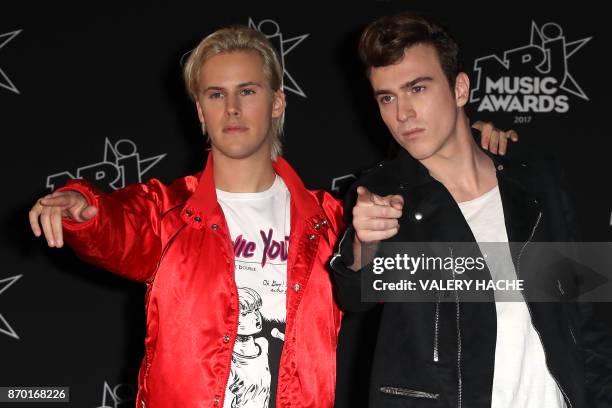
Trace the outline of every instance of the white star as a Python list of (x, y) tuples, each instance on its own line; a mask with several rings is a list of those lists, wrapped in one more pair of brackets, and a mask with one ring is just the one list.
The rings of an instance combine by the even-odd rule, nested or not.
[[(20, 92), (0, 67), (0, 87), (4, 88), (15, 93), (19, 94)], [(3, 34), (0, 34), (0, 50), (9, 42), (23, 30), (17, 30), (15, 31)]]
[(280, 54), (282, 67), (284, 72), (284, 81), (283, 88), (296, 94), (303, 97), (306, 97), (306, 95), (285, 67), (285, 56), (301, 43), (305, 39), (309, 36), (309, 34), (305, 34), (286, 39), (284, 39), (283, 34), (280, 30), (278, 23), (270, 19), (261, 20), (257, 25), (250, 17), (249, 19), (248, 26), (259, 31), (263, 34), (275, 45), (279, 48), (278, 50)]
[[(19, 337), (9, 324), (4, 317), (0, 313), (0, 333), (3, 333), (9, 336), (14, 338), (19, 339)], [(19, 279), (24, 275), (17, 275), (11, 277), (0, 280), (0, 295)]]

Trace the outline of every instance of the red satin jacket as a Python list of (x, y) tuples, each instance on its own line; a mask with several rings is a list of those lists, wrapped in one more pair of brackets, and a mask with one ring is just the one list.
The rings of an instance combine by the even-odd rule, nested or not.
[[(239, 311), (237, 290), (234, 279), (233, 247), (223, 213), (217, 202), (213, 177), (212, 154), (201, 174), (180, 178), (168, 186), (155, 179), (143, 184), (135, 184), (109, 194), (100, 194), (83, 180), (74, 180), (62, 188), (81, 192), (99, 211), (98, 215), (83, 224), (64, 220), (65, 240), (82, 259), (122, 276), (145, 283), (146, 330), (145, 353), (139, 373), (137, 407), (162, 408), (222, 407), (237, 328)], [(280, 362), (276, 407), (332, 407), (334, 401), (336, 346), (341, 314), (334, 302), (328, 262), (342, 226), (342, 205), (326, 192), (307, 190), (296, 173), (283, 158), (278, 158), (273, 167), (283, 179), (291, 194), (291, 231), (288, 254), (285, 340)]]

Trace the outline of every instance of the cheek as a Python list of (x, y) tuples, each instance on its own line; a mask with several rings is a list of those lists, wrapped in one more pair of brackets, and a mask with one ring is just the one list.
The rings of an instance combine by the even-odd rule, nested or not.
[(392, 133), (394, 133), (396, 128), (397, 120), (396, 121), (396, 116), (393, 110), (390, 106), (385, 106), (383, 107), (379, 107), (379, 111), (382, 119), (385, 124), (389, 129)]
[(252, 98), (251, 100), (247, 101), (243, 104), (243, 113), (251, 117), (255, 117), (261, 120), (270, 120), (272, 117), (272, 107), (270, 102), (265, 98)]
[(456, 113), (456, 107), (453, 99), (449, 98), (448, 95), (441, 97), (429, 100), (422, 106), (422, 113), (431, 127), (439, 128), (448, 128), (452, 122), (453, 124)]
[(202, 112), (206, 121), (209, 122), (213, 121), (218, 117), (223, 115), (224, 110), (221, 104), (210, 101), (208, 101), (201, 104)]

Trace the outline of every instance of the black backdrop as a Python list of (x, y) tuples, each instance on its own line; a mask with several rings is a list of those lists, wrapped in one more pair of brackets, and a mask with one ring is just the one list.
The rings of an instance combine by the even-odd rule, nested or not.
[[(335, 6), (330, 2), (150, 2), (146, 5), (83, 2), (78, 5), (8, 1), (0, 6), (0, 124), (3, 184), (0, 241), (0, 386), (70, 385), (72, 407), (132, 407), (138, 366), (143, 353), (143, 287), (77, 261), (69, 249), (50, 249), (30, 235), (26, 215), (33, 201), (70, 177), (87, 177), (110, 189), (152, 177), (167, 181), (202, 168), (205, 146), (194, 109), (182, 88), (180, 60), (206, 34), (228, 23), (250, 23), (267, 34), (284, 52), (285, 83), (288, 97), (285, 154), (309, 187), (341, 191), (360, 170), (381, 161), (391, 141), (379, 118), (354, 50), (360, 29), (375, 17), (408, 9), (429, 12), (451, 29), (464, 49), (466, 68), (477, 90), (468, 108), (471, 119), (491, 120), (500, 128), (515, 128), (521, 135), (521, 145), (539, 145), (557, 156), (565, 167), (587, 241), (611, 241), (612, 201), (607, 99), (610, 94), (610, 39), (608, 14), (584, 2), (578, 5), (503, 2), (469, 8), (460, 2), (450, 7), (439, 1), (365, 1)], [(545, 80), (545, 88), (514, 93), (512, 81), (520, 76), (530, 82)], [(610, 315), (602, 304), (601, 317), (610, 321)]]

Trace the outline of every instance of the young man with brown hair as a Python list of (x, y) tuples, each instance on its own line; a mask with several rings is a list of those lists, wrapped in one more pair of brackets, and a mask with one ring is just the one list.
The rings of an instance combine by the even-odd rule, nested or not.
[[(431, 242), (522, 243), (521, 248), (533, 241), (573, 241), (576, 230), (569, 200), (554, 166), (538, 156), (519, 162), (489, 156), (475, 143), (464, 108), (469, 99), (470, 82), (460, 65), (459, 47), (439, 24), (411, 12), (381, 18), (369, 25), (362, 34), (359, 49), (383, 120), (401, 149), (396, 159), (388, 161), (359, 180), (347, 203), (348, 229), (332, 262), (340, 306), (354, 312), (381, 308), (369, 390), (369, 407), (433, 407), (557, 408), (587, 407), (583, 352), (591, 361), (603, 358), (577, 341), (579, 320), (575, 305), (518, 301), (478, 303), (462, 302), (460, 293), (455, 290), (450, 303), (431, 302), (375, 303), (362, 302), (362, 278), (368, 272), (361, 266), (364, 243), (381, 249), (381, 241), (406, 242)], [(518, 273), (520, 254), (506, 244), (500, 244), (501, 254), (487, 261), (489, 280), (503, 267)], [(550, 286), (561, 300), (556, 284), (569, 291), (573, 283), (550, 280)]]

